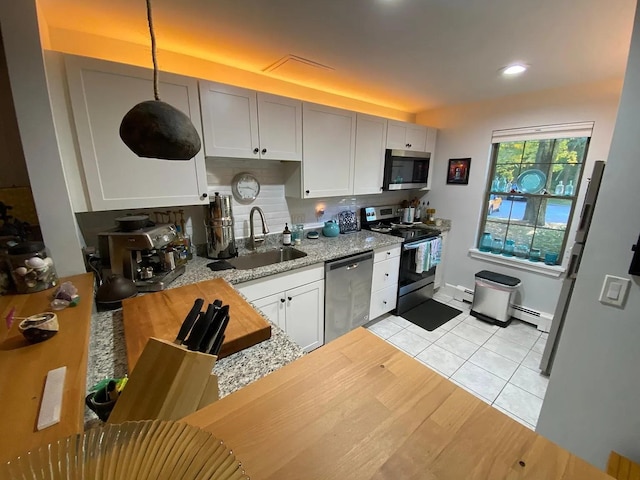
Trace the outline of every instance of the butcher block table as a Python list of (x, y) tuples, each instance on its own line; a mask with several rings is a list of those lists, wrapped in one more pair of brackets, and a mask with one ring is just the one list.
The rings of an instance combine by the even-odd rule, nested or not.
[(219, 298), (225, 305), (229, 305), (230, 320), (225, 332), (225, 339), (217, 358), (223, 358), (268, 339), (271, 337), (271, 326), (236, 290), (223, 279), (213, 279), (128, 299), (123, 301), (123, 321), (129, 371), (132, 370), (150, 337), (173, 341), (178, 333), (181, 325), (197, 298), (203, 298), (205, 302), (204, 309), (208, 303), (212, 303)]
[(606, 474), (508, 417), (364, 329), (359, 328), (264, 378), (184, 418), (185, 422), (198, 426), (224, 440), (241, 461), (245, 470), (252, 480), (269, 479), (394, 479), (464, 480), (477, 479), (569, 479), (582, 480), (611, 478)]
[[(51, 310), (50, 303), (54, 288), (31, 294), (0, 296), (0, 394), (0, 461), (5, 461), (32, 449), (70, 435), (82, 433), (84, 428), (84, 398), (86, 394), (86, 378), (90, 325), (93, 303), (93, 274), (87, 273), (60, 279), (60, 283), (70, 281), (75, 285), (80, 296), (79, 305), (55, 312), (59, 322), (59, 333), (42, 343), (29, 344), (18, 330), (19, 319), (15, 320), (9, 331), (4, 319), (14, 306), (17, 316), (24, 317)], [(36, 431), (36, 426), (45, 382), (48, 371), (63, 366), (67, 366), (61, 409), (61, 422), (40, 431)]]

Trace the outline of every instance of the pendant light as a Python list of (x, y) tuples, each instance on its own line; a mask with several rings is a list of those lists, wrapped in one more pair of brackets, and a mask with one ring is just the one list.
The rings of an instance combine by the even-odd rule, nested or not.
[(132, 151), (140, 157), (144, 157), (171, 160), (188, 160), (192, 158), (201, 150), (201, 140), (189, 117), (183, 112), (159, 99), (158, 88), (158, 70), (156, 54), (156, 42), (152, 19), (151, 0), (146, 0), (148, 21), (151, 40), (153, 68), (153, 78), (154, 100), (144, 101), (134, 106), (124, 117), (121, 123), (119, 133), (122, 140)]

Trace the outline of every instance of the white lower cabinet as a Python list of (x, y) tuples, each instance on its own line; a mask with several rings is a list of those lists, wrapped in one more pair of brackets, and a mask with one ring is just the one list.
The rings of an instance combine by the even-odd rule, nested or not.
[(370, 306), (370, 321), (396, 308), (401, 248), (399, 245), (380, 249), (376, 249), (374, 253), (374, 259), (372, 287)]
[(324, 265), (315, 265), (288, 273), (284, 273), (240, 284), (236, 287), (246, 298), (262, 311), (267, 318), (286, 332), (288, 336), (306, 352), (313, 350), (324, 344)]

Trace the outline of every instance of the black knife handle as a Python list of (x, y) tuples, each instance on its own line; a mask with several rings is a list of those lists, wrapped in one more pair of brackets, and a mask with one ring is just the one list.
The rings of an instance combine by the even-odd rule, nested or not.
[(225, 306), (221, 309), (220, 313), (223, 317), (219, 327), (216, 333), (212, 348), (209, 351), (210, 353), (215, 351), (215, 345), (218, 343), (223, 344), (221, 338), (224, 337), (224, 333), (230, 320), (229, 311), (229, 306)]
[(221, 308), (216, 304), (221, 301), (216, 300), (213, 305), (214, 305), (215, 311), (212, 321), (209, 325), (208, 329), (201, 342), (200, 346), (198, 350), (206, 354), (211, 348), (216, 338), (216, 334), (226, 312), (221, 312)]
[(199, 349), (203, 339), (206, 334), (217, 309), (213, 304), (209, 304), (205, 314), (200, 316), (195, 324), (187, 341), (185, 342), (189, 350), (194, 351), (200, 350)]
[(225, 338), (227, 338), (223, 335), (219, 337), (209, 353), (213, 355), (218, 356), (219, 353)]
[(194, 325), (199, 315), (204, 304), (204, 299), (198, 297), (194, 302), (194, 304), (182, 324), (177, 336), (176, 335), (175, 343), (179, 345), (183, 343), (185, 339), (190, 332)]

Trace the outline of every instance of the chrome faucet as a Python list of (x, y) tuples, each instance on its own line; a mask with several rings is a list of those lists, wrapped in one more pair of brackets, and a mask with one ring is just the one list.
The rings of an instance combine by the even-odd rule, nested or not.
[[(256, 243), (260, 243), (264, 241), (266, 236), (269, 232), (266, 222), (265, 218), (264, 213), (259, 207), (256, 206), (251, 209), (250, 214), (249, 223), (250, 221), (250, 235), (249, 240), (251, 250), (256, 250)], [(263, 233), (261, 237), (256, 238), (254, 231), (254, 223), (253, 216), (256, 211), (258, 212), (261, 218), (262, 224), (262, 231)]]

